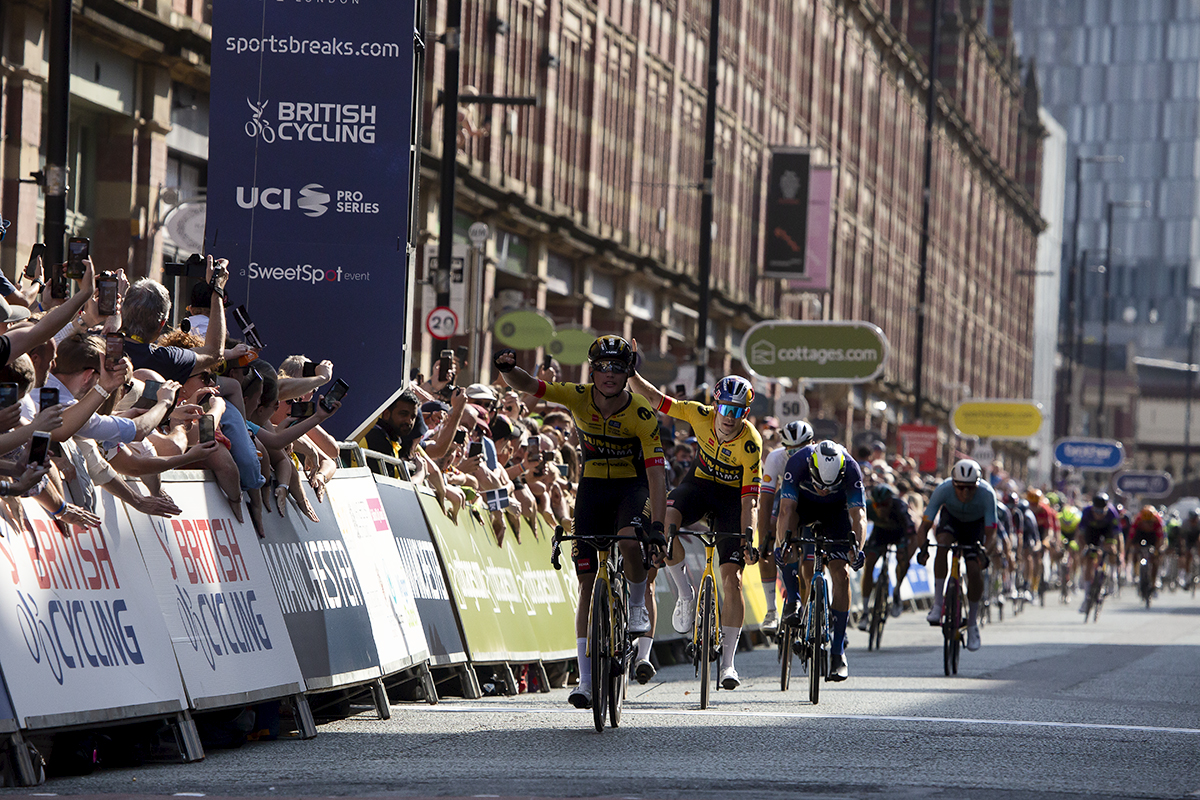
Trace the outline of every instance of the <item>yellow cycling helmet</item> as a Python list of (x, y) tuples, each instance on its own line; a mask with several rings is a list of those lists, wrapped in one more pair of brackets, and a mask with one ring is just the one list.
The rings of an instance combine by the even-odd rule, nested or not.
[(1077, 530), (1081, 520), (1081, 513), (1080, 509), (1072, 505), (1066, 505), (1059, 514), (1061, 529), (1064, 534), (1072, 534)]

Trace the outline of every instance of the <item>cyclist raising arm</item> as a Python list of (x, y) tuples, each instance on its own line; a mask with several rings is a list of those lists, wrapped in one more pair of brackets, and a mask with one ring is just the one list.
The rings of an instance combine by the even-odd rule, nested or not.
[[(846, 633), (851, 598), (850, 585), (851, 563), (856, 569), (862, 567), (866, 525), (865, 500), (861, 467), (842, 446), (827, 440), (802, 449), (788, 461), (781, 485), (776, 540), (785, 546), (788, 532), (818, 521), (822, 524), (825, 538), (845, 541), (843, 546), (829, 546), (827, 563), (832, 585), (830, 603), (833, 626), (832, 656), (828, 681), (843, 681), (849, 676), (845, 657)], [(805, 546), (804, 586), (811, 580), (814, 556), (811, 546)], [(785, 606), (785, 616), (792, 616), (791, 623), (799, 625), (800, 619), (794, 602), (790, 596)]]
[(975, 460), (964, 459), (957, 462), (952, 469), (950, 478), (942, 482), (933, 492), (917, 532), (917, 541), (924, 542), (940, 510), (936, 539), (939, 549), (935, 564), (934, 603), (927, 617), (931, 625), (941, 624), (944, 586), (949, 568), (949, 545), (956, 541), (963, 548), (968, 579), (967, 588), (969, 607), (967, 649), (975, 652), (981, 645), (978, 623), (978, 613), (983, 590), (982, 559), (986, 557), (984, 547), (990, 550), (996, 533), (996, 498), (992, 487), (981, 479), (981, 469)]
[[(634, 389), (649, 400), (661, 412), (690, 424), (696, 437), (697, 458), (676, 489), (667, 498), (666, 524), (678, 527), (694, 523), (710, 513), (714, 518), (713, 529), (721, 533), (743, 532), (754, 525), (756, 504), (761, 478), (761, 438), (757, 430), (745, 421), (754, 392), (748, 381), (738, 375), (722, 378), (713, 390), (714, 406), (668, 398), (635, 373), (630, 381)], [(721, 614), (723, 640), (720, 678), (723, 689), (732, 690), (741, 684), (733, 663), (744, 617), (741, 575), (745, 562), (754, 563), (758, 555), (747, 541), (744, 549), (740, 540), (729, 536), (718, 543), (723, 602)], [(690, 631), (695, 606), (694, 588), (682, 568), (683, 548), (677, 543), (665, 561), (680, 592), (673, 621), (676, 630)], [(638, 677), (647, 674), (639, 652)]]
[[(634, 354), (628, 342), (617, 336), (601, 336), (588, 349), (592, 384), (545, 383), (515, 365), (515, 351), (505, 348), (494, 355), (494, 363), (506, 384), (518, 391), (568, 407), (573, 415), (583, 457), (582, 475), (577, 488), (574, 534), (601, 537), (613, 535), (631, 536), (638, 526), (648, 534), (652, 550), (664, 551), (665, 475), (664, 458), (655, 414), (646, 401), (628, 391), (626, 385), (633, 368)], [(587, 657), (588, 618), (597, 564), (595, 548), (577, 540), (573, 542), (572, 555), (579, 581), (579, 601), (576, 617), (577, 648), (580, 682), (568, 698), (575, 708), (592, 708), (590, 661)], [(618, 543), (624, 557), (624, 572), (629, 584), (629, 633), (649, 633), (650, 624), (645, 602), (647, 576), (638, 542), (624, 538)]]
[[(806, 420), (788, 422), (781, 431), (782, 446), (774, 450), (763, 459), (763, 472), (758, 505), (759, 553), (767, 555), (761, 560), (759, 568), (767, 609), (762, 625), (763, 633), (772, 634), (778, 629), (778, 617), (776, 607), (776, 589), (777, 567), (773, 558), (769, 557), (772, 551), (780, 497), (776, 490), (788, 460), (814, 439), (813, 429)], [(799, 601), (799, 579), (794, 564), (790, 564), (784, 575), (786, 598)]]

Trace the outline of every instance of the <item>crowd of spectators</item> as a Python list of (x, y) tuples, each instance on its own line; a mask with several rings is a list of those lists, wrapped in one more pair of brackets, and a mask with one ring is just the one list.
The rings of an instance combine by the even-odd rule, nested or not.
[(159, 478), (165, 470), (210, 469), (239, 522), (248, 515), (261, 536), (263, 512), (285, 514), (289, 496), (298, 510), (316, 521), (318, 514), (301, 484), (307, 480), (319, 505), (323, 502), (325, 485), (339, 464), (337, 442), (319, 426), (341, 403), (311, 402), (318, 389), (332, 379), (333, 364), (310, 365), (303, 355), (290, 356), (276, 369), (247, 344), (228, 335), (224, 290), (229, 274), (227, 262), (208, 258), (203, 279), (191, 293), (187, 319), (179, 329), (169, 328), (173, 301), (165, 286), (149, 278), (129, 284), (122, 270), (97, 274), (90, 259), (84, 259), (76, 293), (68, 296), (63, 264), (48, 270), (38, 256), (32, 279), (21, 274), (18, 286), (0, 277), (0, 453), (0, 497), (34, 497), (69, 536), (72, 525), (97, 525), (98, 490), (105, 490), (144, 514), (170, 517), (182, 513)]

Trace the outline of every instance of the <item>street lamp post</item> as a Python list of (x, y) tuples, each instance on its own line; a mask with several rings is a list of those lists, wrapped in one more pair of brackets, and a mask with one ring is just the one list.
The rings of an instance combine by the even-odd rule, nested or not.
[[(1061, 435), (1070, 435), (1071, 430), (1075, 361), (1074, 356), (1075, 346), (1076, 314), (1082, 316), (1082, 306), (1077, 304), (1076, 287), (1077, 280), (1082, 285), (1082, 278), (1078, 247), (1078, 236), (1081, 213), (1082, 186), (1080, 181), (1083, 163), (1123, 163), (1123, 155), (1098, 155), (1093, 156), (1077, 156), (1075, 162), (1075, 173), (1074, 220), (1072, 226), (1070, 256), (1067, 273), (1067, 309), (1063, 351), (1065, 356), (1064, 377), (1060, 382), (1060, 396), (1065, 398), (1063, 418), (1059, 431)], [(1081, 268), (1087, 268), (1085, 262)]]
[(1104, 276), (1101, 356), (1101, 367), (1099, 387), (1099, 396), (1096, 417), (1096, 436), (1103, 436), (1105, 419), (1106, 383), (1108, 368), (1108, 333), (1111, 299), (1111, 279), (1115, 261), (1112, 241), (1113, 235), (1113, 212), (1116, 207), (1131, 208), (1145, 207), (1149, 204), (1142, 201), (1108, 201), (1106, 211), (1106, 250), (1107, 256)]

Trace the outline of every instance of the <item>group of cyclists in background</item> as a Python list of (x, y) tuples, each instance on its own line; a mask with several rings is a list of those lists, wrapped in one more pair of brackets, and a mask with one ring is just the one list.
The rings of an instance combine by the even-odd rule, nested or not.
[[(580, 586), (576, 628), (580, 675), (568, 699), (577, 708), (591, 708), (593, 692), (587, 657), (590, 601), (597, 566), (595, 542), (617, 538), (628, 592), (628, 621), (634, 677), (645, 684), (656, 675), (650, 657), (657, 615), (653, 586), (658, 572), (665, 572), (678, 597), (670, 620), (677, 633), (690, 634), (696, 618), (696, 588), (678, 541), (666, 532), (694, 527), (731, 534), (717, 544), (721, 632), (719, 687), (732, 691), (742, 682), (733, 663), (744, 620), (743, 568), (758, 561), (767, 611), (760, 629), (770, 637), (788, 622), (794, 630), (802, 621), (814, 562), (814, 539), (797, 545), (795, 532), (818, 529), (829, 586), (827, 682), (847, 680), (846, 638), (852, 612), (851, 576), (861, 570), (862, 609), (857, 627), (868, 630), (867, 603), (880, 580), (893, 594), (883, 607), (894, 618), (904, 611), (900, 588), (915, 556), (922, 565), (935, 547), (929, 624), (942, 627), (947, 606), (944, 589), (951, 566), (956, 580), (960, 555), (965, 568), (965, 644), (970, 652), (981, 647), (980, 616), (984, 605), (1034, 602), (1053, 583), (1066, 601), (1073, 590), (1087, 598), (1098, 560), (1105, 558), (1118, 585), (1132, 567), (1152, 593), (1166, 581), (1195, 587), (1200, 511), (1192, 510), (1182, 519), (1146, 505), (1134, 514), (1100, 491), (1081, 509), (1061, 496), (1004, 479), (994, 486), (974, 459), (958, 460), (943, 481), (924, 481), (924, 492), (861, 460), (836, 441), (817, 441), (810, 423), (798, 419), (770, 432), (778, 447), (764, 449), (764, 436), (748, 416), (755, 392), (747, 379), (733, 374), (717, 380), (709, 399), (671, 398), (637, 374), (637, 344), (611, 334), (597, 339), (589, 350), (590, 383), (547, 382), (518, 367), (512, 349), (498, 351), (492, 360), (508, 387), (565, 408), (573, 416), (582, 466), (572, 518), (572, 556)], [(696, 455), (673, 489), (666, 479), (662, 425), (673, 419), (690, 425)], [(887, 571), (889, 551), (894, 553), (894, 581), (875, 576), (878, 566)], [(777, 578), (783, 585), (783, 609), (777, 606)]]

